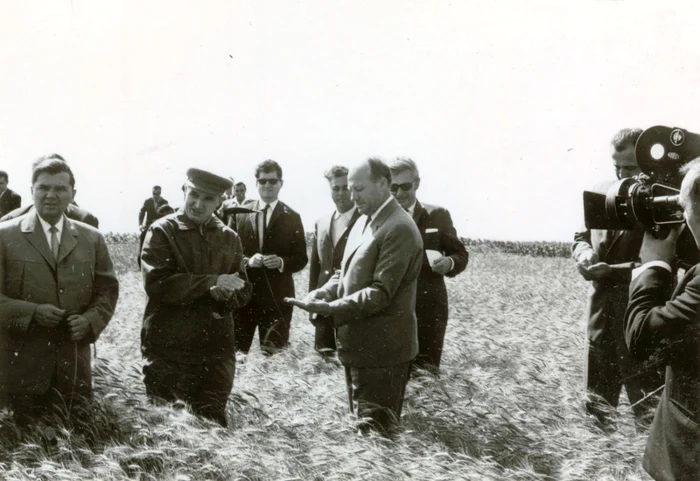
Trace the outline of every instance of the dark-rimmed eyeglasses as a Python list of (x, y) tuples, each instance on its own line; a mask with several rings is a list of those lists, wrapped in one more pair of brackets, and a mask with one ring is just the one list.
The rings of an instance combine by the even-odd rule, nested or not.
[(390, 191), (393, 193), (397, 192), (400, 189), (406, 192), (412, 189), (413, 185), (413, 182), (404, 182), (406, 183), (396, 184), (391, 184), (390, 187)]
[(261, 185), (265, 185), (269, 182), (272, 185), (276, 185), (279, 181), (281, 179), (272, 179), (260, 178), (262, 179), (257, 179), (257, 182)]

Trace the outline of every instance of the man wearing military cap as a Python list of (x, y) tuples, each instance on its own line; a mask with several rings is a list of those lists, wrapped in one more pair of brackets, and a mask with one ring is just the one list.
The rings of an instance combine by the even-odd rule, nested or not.
[(141, 335), (145, 364), (143, 369), (147, 395), (156, 402), (183, 400), (190, 404), (194, 413), (226, 426), (226, 403), (233, 385), (235, 369), (235, 355), (233, 310), (244, 305), (250, 300), (252, 288), (243, 265), (243, 251), (238, 235), (214, 215), (224, 193), (232, 184), (230, 180), (200, 169), (191, 168), (187, 172), (187, 179), (184, 185), (184, 205), (176, 212), (155, 221), (149, 228), (141, 254), (141, 266), (145, 289), (148, 297)]

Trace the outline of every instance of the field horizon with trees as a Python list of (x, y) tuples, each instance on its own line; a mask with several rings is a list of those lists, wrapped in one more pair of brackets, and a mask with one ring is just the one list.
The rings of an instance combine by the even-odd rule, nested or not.
[[(338, 363), (322, 359), (313, 351), (313, 328), (302, 311), (295, 310), (289, 349), (272, 357), (264, 357), (256, 345), (247, 356), (238, 356), (236, 376), (228, 408), (229, 428), (193, 417), (183, 405), (156, 407), (148, 403), (142, 381), (139, 331), (146, 299), (135, 261), (137, 244), (134, 235), (108, 235), (108, 245), (120, 279), (120, 297), (116, 312), (97, 344), (93, 368), (97, 418), (89, 434), (78, 434), (63, 426), (38, 426), (28, 432), (16, 429), (6, 412), (0, 412), (0, 479), (15, 480), (337, 480), (602, 480), (631, 481), (651, 479), (640, 466), (648, 432), (637, 427), (624, 395), (612, 428), (603, 431), (585, 411), (582, 379), (587, 283), (578, 275), (564, 243), (503, 243), (467, 240), (471, 260), (464, 274), (447, 281), (451, 310), (440, 377), (426, 373), (408, 382), (401, 428), (393, 439), (358, 435), (348, 410), (343, 369)], [(308, 268), (295, 275), (298, 297), (307, 292)], [(48, 428), (58, 443), (50, 453), (44, 440)]]

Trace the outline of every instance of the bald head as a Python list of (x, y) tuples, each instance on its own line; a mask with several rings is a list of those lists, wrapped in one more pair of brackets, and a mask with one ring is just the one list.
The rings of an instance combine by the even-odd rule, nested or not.
[(680, 204), (684, 211), (684, 215), (686, 222), (692, 233), (698, 248), (700, 248), (700, 158), (696, 158), (684, 166), (682, 170), (684, 177), (681, 185), (680, 194)]
[(391, 173), (388, 166), (379, 159), (371, 158), (350, 169), (348, 176), (348, 184), (351, 192), (352, 198), (361, 214), (371, 215), (389, 198), (390, 194)]

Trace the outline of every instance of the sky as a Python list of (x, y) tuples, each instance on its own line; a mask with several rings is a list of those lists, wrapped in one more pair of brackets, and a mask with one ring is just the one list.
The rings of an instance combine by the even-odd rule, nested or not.
[(422, 177), (418, 200), (448, 207), (459, 234), (474, 239), (569, 241), (582, 222), (582, 191), (601, 180), (614, 178), (608, 141), (622, 127), (678, 126), (700, 133), (700, 36), (697, 32), (700, 8), (692, 3), (594, 0), (549, 1), (393, 0), (130, 1), (50, 0), (0, 3), (0, 169), (9, 172), (10, 186), (31, 203), (31, 160), (56, 151), (68, 160), (76, 175), (77, 203), (99, 216), (102, 231), (136, 232), (139, 209), (155, 183), (163, 186), (163, 195), (174, 207), (182, 204), (181, 186), (188, 167), (208, 169), (246, 183), (250, 197), (256, 197), (254, 167), (268, 157), (281, 163), (285, 182), (279, 198), (301, 214), (306, 230), (312, 230), (314, 220), (334, 210), (323, 171), (335, 164), (352, 166), (373, 155), (390, 161), (400, 155), (415, 159)]

